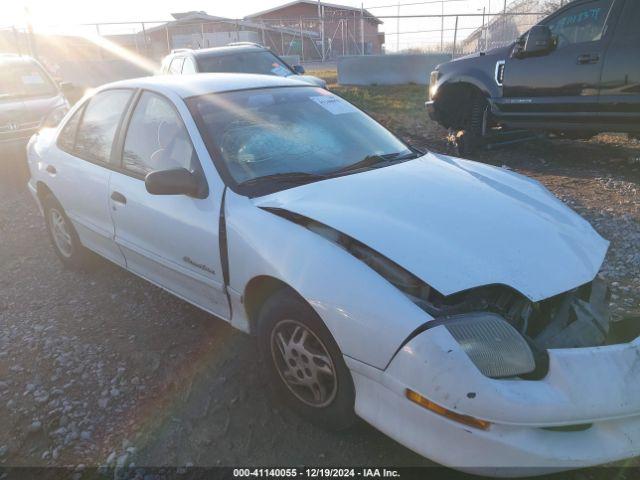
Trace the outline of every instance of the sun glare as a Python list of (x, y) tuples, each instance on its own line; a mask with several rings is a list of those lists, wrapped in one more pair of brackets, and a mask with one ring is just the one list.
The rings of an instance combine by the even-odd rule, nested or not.
[(109, 40), (102, 36), (95, 34), (84, 34), (82, 37), (119, 58), (133, 64), (151, 74), (155, 73), (160, 69), (158, 64), (127, 49)]

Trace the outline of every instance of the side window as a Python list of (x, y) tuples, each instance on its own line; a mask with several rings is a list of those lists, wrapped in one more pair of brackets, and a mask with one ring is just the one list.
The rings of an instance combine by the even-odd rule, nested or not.
[(109, 163), (113, 143), (118, 125), (132, 94), (130, 90), (111, 90), (97, 93), (89, 102), (86, 108), (76, 136), (75, 155), (93, 162)]
[(193, 74), (197, 73), (194, 61), (189, 57), (184, 58), (184, 63), (182, 67), (182, 74), (184, 75), (189, 74)]
[(190, 170), (194, 169), (195, 153), (185, 127), (172, 105), (165, 99), (155, 94), (145, 91), (140, 98), (132, 116), (125, 139), (123, 155), (123, 168), (139, 175), (145, 175), (152, 171), (184, 167)]
[(170, 65), (169, 68), (169, 74), (175, 74), (180, 75), (182, 70), (182, 66), (184, 61), (184, 57), (177, 57), (172, 60)]
[(77, 128), (81, 119), (84, 106), (81, 106), (66, 123), (59, 134), (57, 142), (59, 148), (69, 153), (73, 153)]
[(586, 2), (569, 9), (546, 23), (549, 27), (554, 35), (558, 37), (558, 49), (573, 44), (600, 40), (604, 31), (605, 22), (612, 4), (613, 0), (595, 0), (597, 1)]

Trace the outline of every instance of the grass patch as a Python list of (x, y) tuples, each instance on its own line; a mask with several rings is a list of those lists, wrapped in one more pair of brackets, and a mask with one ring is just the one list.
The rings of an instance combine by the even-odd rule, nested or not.
[(442, 136), (442, 131), (429, 119), (424, 105), (427, 98), (427, 86), (418, 85), (382, 86), (371, 86), (361, 87), (332, 85), (330, 89), (366, 112), (390, 130), (411, 143), (417, 145), (424, 145), (427, 137), (431, 137), (435, 134)]
[(306, 74), (318, 77), (324, 79), (329, 85), (333, 85), (337, 84), (337, 72), (335, 69), (331, 70), (306, 70)]
[(337, 70), (318, 70), (309, 73), (324, 79), (328, 84), (329, 89), (347, 100), (366, 112), (387, 128), (411, 144), (424, 147), (428, 145), (432, 147), (437, 146), (440, 151), (444, 150), (446, 132), (435, 123), (430, 120), (424, 105), (427, 100), (428, 87), (424, 85), (364, 86), (345, 86), (337, 84)]

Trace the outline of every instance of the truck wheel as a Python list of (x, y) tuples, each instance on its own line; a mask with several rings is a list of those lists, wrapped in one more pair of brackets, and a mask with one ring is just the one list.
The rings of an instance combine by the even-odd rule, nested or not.
[(485, 98), (479, 94), (474, 94), (472, 97), (465, 123), (465, 127), (461, 130), (457, 132), (452, 140), (456, 149), (457, 155), (463, 157), (473, 153), (484, 144), (486, 132), (489, 110), (489, 105)]

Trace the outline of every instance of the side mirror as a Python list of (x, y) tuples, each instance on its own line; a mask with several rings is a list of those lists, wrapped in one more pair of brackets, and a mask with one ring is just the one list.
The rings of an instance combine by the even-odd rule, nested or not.
[(305, 74), (305, 70), (303, 66), (299, 65), (294, 65), (292, 68), (295, 73), (299, 75), (301, 75)]
[(528, 57), (532, 56), (543, 55), (549, 52), (554, 48), (555, 44), (551, 31), (548, 26), (542, 25), (536, 25), (531, 28), (526, 36), (523, 37), (520, 48), (518, 48), (517, 53), (519, 57)]
[(145, 185), (146, 189), (150, 194), (157, 195), (184, 195), (193, 196), (199, 198), (205, 198), (206, 194), (203, 190), (202, 183), (196, 175), (184, 168), (177, 168), (168, 170), (154, 171), (147, 174), (145, 178)]

